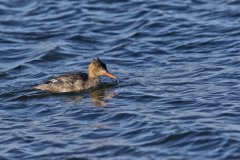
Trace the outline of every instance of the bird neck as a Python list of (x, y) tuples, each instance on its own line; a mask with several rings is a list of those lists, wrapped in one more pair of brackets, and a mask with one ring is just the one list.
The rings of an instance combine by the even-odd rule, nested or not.
[(94, 77), (88, 77), (88, 79), (85, 83), (84, 85), (85, 89), (94, 88), (92, 87), (96, 87), (100, 84), (98, 83), (101, 83), (101, 81), (100, 77), (96, 76), (92, 76)]
[(95, 69), (90, 66), (89, 65), (88, 74), (88, 78), (91, 79), (99, 79), (99, 76), (97, 76)]

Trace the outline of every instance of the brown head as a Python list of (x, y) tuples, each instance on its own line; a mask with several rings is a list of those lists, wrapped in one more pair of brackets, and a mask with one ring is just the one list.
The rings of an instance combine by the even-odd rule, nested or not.
[(88, 69), (89, 75), (90, 78), (94, 78), (102, 76), (107, 76), (111, 78), (115, 79), (118, 77), (113, 75), (109, 72), (108, 71), (105, 63), (97, 57), (97, 59), (94, 59), (90, 64)]

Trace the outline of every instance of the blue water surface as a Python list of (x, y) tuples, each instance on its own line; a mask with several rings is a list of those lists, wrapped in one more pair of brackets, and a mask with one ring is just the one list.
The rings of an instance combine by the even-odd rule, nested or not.
[[(236, 0), (172, 0), (168, 1), (152, 0), (52, 0), (1, 0), (0, 5), (0, 154), (0, 159), (7, 160), (18, 159), (33, 160), (79, 159), (94, 160), (141, 160), (181, 160), (240, 159), (240, 108), (239, 104), (240, 90), (240, 28), (240, 1)], [(55, 94), (34, 90), (32, 86), (42, 83), (50, 78), (67, 72), (78, 71), (87, 71), (87, 65), (98, 55), (107, 65), (110, 72), (119, 76), (119, 83), (104, 77), (105, 86), (93, 91), (88, 91), (79, 93)]]

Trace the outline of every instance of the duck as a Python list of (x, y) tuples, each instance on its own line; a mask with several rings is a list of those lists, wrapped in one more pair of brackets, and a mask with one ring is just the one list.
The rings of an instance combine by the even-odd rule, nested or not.
[(88, 69), (88, 73), (76, 72), (67, 73), (54, 78), (42, 84), (33, 87), (34, 89), (51, 92), (56, 93), (77, 92), (94, 88), (98, 87), (101, 83), (101, 76), (107, 76), (113, 79), (117, 79), (118, 77), (114, 75), (109, 72), (106, 65), (101, 59), (97, 57), (97, 59), (93, 59), (91, 63), (89, 64)]

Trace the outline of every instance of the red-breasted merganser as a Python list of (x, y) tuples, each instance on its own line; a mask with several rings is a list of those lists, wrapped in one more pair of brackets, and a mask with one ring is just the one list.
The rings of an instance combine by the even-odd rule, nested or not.
[(69, 92), (75, 92), (84, 90), (97, 87), (100, 83), (101, 81), (100, 76), (107, 76), (111, 78), (116, 79), (117, 77), (108, 72), (106, 65), (103, 61), (98, 58), (93, 60), (90, 64), (88, 68), (88, 74), (79, 72), (74, 73), (70, 73), (62, 75), (50, 80), (47, 82), (43, 84), (33, 87), (36, 89), (52, 92), (56, 93)]

